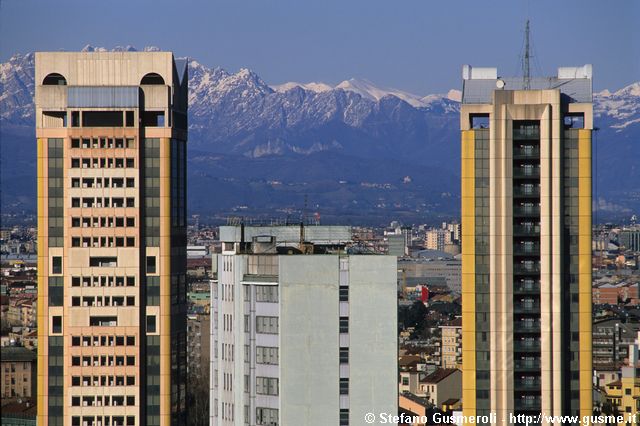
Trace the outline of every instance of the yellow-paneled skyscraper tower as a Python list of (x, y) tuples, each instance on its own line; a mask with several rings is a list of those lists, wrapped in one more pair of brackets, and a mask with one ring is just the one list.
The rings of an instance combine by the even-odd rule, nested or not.
[(466, 65), (463, 69), (463, 92), (460, 119), (462, 143), (462, 188), (463, 406), (465, 415), (484, 415), (496, 412), (498, 423), (513, 421), (510, 415), (592, 415), (591, 292), (591, 139), (593, 126), (591, 66), (558, 69), (558, 76), (546, 78), (499, 78), (496, 68), (476, 68)]
[(171, 52), (57, 52), (36, 54), (35, 89), (38, 184), (38, 424), (74, 426), (163, 425), (184, 424), (186, 371), (186, 204), (187, 78), (186, 61), (175, 61)]

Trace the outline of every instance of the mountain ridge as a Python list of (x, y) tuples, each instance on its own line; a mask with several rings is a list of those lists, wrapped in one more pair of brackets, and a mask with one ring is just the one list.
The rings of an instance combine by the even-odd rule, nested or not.
[[(275, 207), (261, 193), (277, 169), (292, 183), (278, 189), (279, 203), (288, 208), (299, 206), (304, 184), (313, 187), (321, 209), (332, 210), (338, 218), (341, 211), (328, 195), (336, 181), (350, 182), (336, 186), (342, 195), (348, 194), (362, 210), (362, 215), (391, 218), (394, 214), (417, 218), (444, 215), (457, 216), (459, 189), (459, 91), (453, 89), (446, 94), (420, 96), (396, 89), (380, 87), (366, 80), (349, 79), (334, 86), (323, 83), (287, 83), (271, 86), (250, 69), (243, 68), (234, 73), (219, 67), (208, 67), (189, 57), (189, 157), (191, 178), (212, 175), (224, 199), (203, 204), (198, 182), (190, 180), (190, 206), (198, 206), (198, 213), (209, 210), (215, 214), (234, 211), (228, 200), (238, 201), (237, 192), (243, 195), (249, 210), (264, 211)], [(640, 197), (632, 184), (640, 179), (638, 137), (640, 133), (640, 81), (614, 91), (605, 90), (594, 94), (594, 113), (599, 131), (594, 138), (594, 160), (598, 206), (612, 214), (625, 215), (638, 210)], [(35, 144), (29, 144), (33, 139), (33, 53), (14, 55), (0, 66), (0, 129), (3, 169), (2, 174), (3, 206), (34, 208), (29, 200), (35, 193), (35, 169)], [(330, 161), (358, 171), (362, 179), (356, 181), (352, 173), (329, 167), (323, 162)], [(242, 175), (251, 166), (256, 167), (249, 180)], [(398, 184), (409, 174), (414, 185)], [(364, 196), (363, 188), (373, 188), (374, 197)], [(84, 51), (103, 51), (107, 50), (87, 45)], [(322, 177), (322, 167), (332, 170), (330, 176)], [(116, 51), (132, 51), (133, 47), (123, 46)], [(225, 161), (205, 161), (218, 155)], [(217, 175), (224, 170), (231, 182)], [(251, 205), (251, 200), (262, 200), (260, 204)], [(325, 181), (325, 190), (316, 184)]]

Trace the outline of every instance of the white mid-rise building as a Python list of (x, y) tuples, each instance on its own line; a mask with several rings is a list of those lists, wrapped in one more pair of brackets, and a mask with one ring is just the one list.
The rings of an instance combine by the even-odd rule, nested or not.
[(350, 227), (322, 226), (303, 227), (293, 226), (264, 227), (252, 226), (224, 226), (219, 229), (223, 253), (213, 256), (217, 267), (217, 279), (212, 282), (211, 367), (211, 425), (362, 425), (368, 412), (396, 414), (397, 410), (397, 358), (396, 257), (380, 255), (348, 255), (344, 247), (351, 239)]

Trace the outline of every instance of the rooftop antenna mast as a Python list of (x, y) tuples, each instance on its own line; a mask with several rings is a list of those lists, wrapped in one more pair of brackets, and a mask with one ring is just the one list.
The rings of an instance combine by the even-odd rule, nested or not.
[(524, 90), (530, 90), (531, 87), (530, 82), (531, 77), (530, 72), (530, 40), (529, 42), (530, 34), (530, 22), (527, 18), (525, 30), (525, 50), (523, 60), (523, 65), (522, 63), (524, 73), (523, 78), (523, 86)]

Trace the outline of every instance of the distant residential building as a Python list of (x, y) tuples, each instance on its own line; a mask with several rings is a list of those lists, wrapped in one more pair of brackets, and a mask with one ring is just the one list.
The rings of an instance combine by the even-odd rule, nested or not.
[[(399, 408), (400, 412), (408, 416), (418, 419), (428, 415), (431, 408), (431, 403), (426, 399), (407, 392), (399, 394)], [(417, 421), (419, 422), (408, 423), (412, 426), (422, 426), (426, 423)]]
[(401, 234), (389, 234), (386, 236), (388, 244), (388, 249), (387, 254), (391, 256), (401, 257), (405, 256), (406, 252), (405, 237)]
[(441, 366), (446, 369), (461, 368), (462, 362), (462, 318), (457, 318), (441, 326)]
[(437, 228), (426, 231), (425, 236), (425, 248), (432, 250), (438, 250), (443, 251), (445, 248), (445, 246), (452, 243), (452, 231), (445, 229)]
[(640, 226), (635, 226), (630, 228), (622, 229), (619, 234), (619, 242), (620, 246), (627, 250), (635, 251), (640, 253)]
[(211, 320), (209, 315), (200, 315), (189, 315), (187, 318), (187, 370), (189, 374), (200, 374), (205, 377), (209, 377), (210, 363), (210, 324)]
[(421, 392), (430, 403), (436, 407), (441, 407), (444, 401), (452, 399), (461, 399), (462, 395), (462, 372), (457, 369), (449, 369), (441, 368), (430, 374), (420, 381)]
[(0, 412), (1, 412), (0, 423), (3, 426), (36, 426), (36, 421), (37, 407), (34, 400), (22, 400), (22, 397), (20, 401), (16, 400), (3, 405), (2, 406)]
[(441, 286), (445, 286), (451, 291), (460, 294), (461, 290), (461, 260), (455, 258), (443, 252), (435, 252), (442, 253), (443, 256), (435, 256), (425, 253), (425, 257), (398, 259), (398, 274), (399, 285), (404, 288), (411, 288), (420, 284)]
[(592, 293), (592, 299), (594, 304), (610, 304), (615, 305), (619, 303), (619, 301), (628, 302), (633, 305), (640, 303), (639, 285), (637, 282), (633, 283), (625, 282), (620, 282), (618, 283), (607, 283), (594, 286)]
[(351, 241), (351, 229), (347, 227), (311, 226), (307, 227), (291, 226), (258, 227), (248, 226), (221, 226), (222, 253), (216, 256), (218, 277), (212, 284), (211, 369), (211, 425), (359, 425), (366, 414), (374, 408), (382, 412), (397, 413), (398, 399), (394, 387), (397, 380), (397, 324), (396, 257), (380, 255), (346, 255), (345, 243)]
[(640, 413), (640, 362), (638, 354), (640, 347), (640, 332), (638, 332), (636, 340), (629, 348), (629, 352), (631, 356), (626, 365), (621, 368), (621, 375), (620, 379), (607, 384), (605, 388), (606, 396), (607, 401), (618, 410), (619, 414), (625, 416), (625, 421), (619, 423), (620, 426), (630, 424), (627, 420), (630, 415)]
[(36, 354), (35, 352), (20, 346), (4, 346), (0, 348), (1, 396), (4, 398), (35, 398), (36, 394)]
[(598, 320), (593, 323), (593, 336), (592, 340), (593, 352), (593, 365), (595, 370), (612, 367), (617, 368), (627, 360), (629, 347), (634, 341), (637, 333), (640, 329), (640, 323), (624, 323), (618, 318)]

